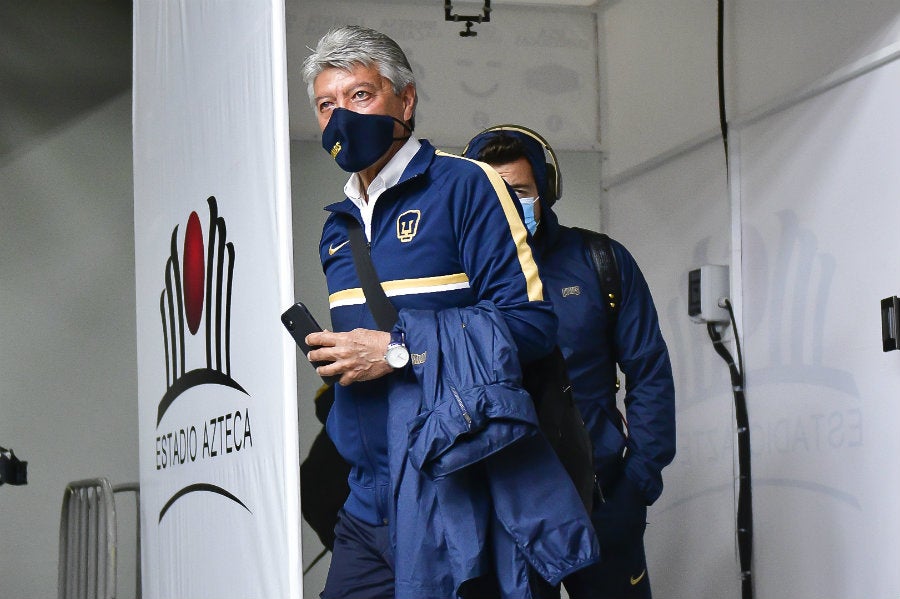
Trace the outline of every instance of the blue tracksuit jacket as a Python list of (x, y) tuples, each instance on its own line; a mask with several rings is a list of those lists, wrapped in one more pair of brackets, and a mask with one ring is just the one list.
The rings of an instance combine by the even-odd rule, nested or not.
[[(397, 309), (410, 308), (433, 310), (469, 306), (486, 299), (498, 307), (524, 362), (548, 353), (555, 343), (557, 320), (550, 303), (543, 298), (543, 288), (520, 215), (521, 210), (500, 177), (488, 166), (437, 151), (425, 140), (396, 185), (385, 191), (376, 202), (371, 226), (370, 255), (388, 296)], [(387, 436), (387, 414), (390, 383), (400, 372), (379, 379), (336, 388), (335, 401), (326, 424), (327, 432), (351, 467), (349, 479), (350, 495), (344, 508), (355, 517), (375, 525), (389, 522), (390, 490)], [(337, 332), (359, 328), (378, 329), (365, 301), (354, 267), (346, 229), (347, 218), (361, 219), (358, 209), (348, 198), (325, 208), (332, 213), (325, 222), (320, 245), (320, 255), (328, 286), (332, 325)]]
[(404, 331), (415, 357), (411, 365), (413, 376), (394, 379), (389, 410), (390, 460), (395, 502), (394, 532), (397, 599), (447, 598), (465, 594), (465, 582), (485, 575), (496, 577), (501, 599), (530, 598), (528, 565), (552, 584), (597, 560), (599, 552), (593, 527), (574, 486), (539, 429), (533, 402), (521, 385), (521, 371), (517, 352), (503, 318), (493, 304), (484, 300), (473, 307), (441, 310), (401, 310), (398, 328)]
[[(607, 309), (601, 296), (598, 278), (589, 253), (577, 231), (559, 224), (557, 217), (549, 207), (542, 206), (542, 216), (534, 243), (546, 295), (552, 302), (559, 317), (558, 341), (566, 360), (574, 397), (591, 434), (595, 469), (601, 484), (605, 484), (622, 471), (641, 490), (648, 505), (653, 503), (663, 491), (661, 470), (673, 460), (676, 448), (674, 386), (668, 350), (660, 331), (657, 314), (647, 283), (631, 254), (619, 243), (613, 240), (612, 245), (620, 273), (622, 292), (618, 321), (611, 348)], [(626, 387), (625, 403), (628, 434), (626, 441), (615, 406), (616, 361), (624, 375)], [(622, 465), (623, 450), (626, 456)]]

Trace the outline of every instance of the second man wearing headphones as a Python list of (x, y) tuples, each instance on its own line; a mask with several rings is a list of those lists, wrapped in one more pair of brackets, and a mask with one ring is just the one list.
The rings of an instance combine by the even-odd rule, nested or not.
[[(561, 181), (554, 151), (538, 133), (519, 125), (501, 125), (484, 130), (470, 141), (463, 155), (492, 165), (517, 194), (523, 209), (525, 223), (533, 236), (536, 255), (545, 289), (559, 318), (558, 341), (566, 360), (576, 403), (591, 434), (596, 482), (592, 518), (600, 543), (602, 561), (563, 580), (571, 599), (650, 599), (651, 593), (643, 541), (646, 522), (646, 507), (655, 501), (663, 489), (661, 470), (673, 460), (675, 452), (675, 422), (674, 385), (667, 347), (660, 331), (656, 310), (647, 284), (633, 257), (621, 244), (607, 238), (606, 251), (612, 254), (621, 287), (617, 304), (612, 308), (603, 293), (588, 239), (597, 235), (560, 225), (552, 207), (561, 194)], [(625, 419), (616, 407), (617, 364), (626, 378)]]

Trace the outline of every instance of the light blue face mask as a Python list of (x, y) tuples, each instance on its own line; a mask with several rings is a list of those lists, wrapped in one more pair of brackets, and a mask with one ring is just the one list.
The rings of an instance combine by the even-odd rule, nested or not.
[(534, 204), (538, 198), (524, 197), (522, 198), (518, 198), (522, 206), (524, 215), (524, 223), (531, 234), (534, 235), (536, 231), (539, 221), (535, 221)]

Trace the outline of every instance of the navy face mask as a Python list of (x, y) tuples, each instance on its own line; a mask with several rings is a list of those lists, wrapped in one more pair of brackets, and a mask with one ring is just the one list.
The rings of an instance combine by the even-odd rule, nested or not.
[(322, 145), (342, 169), (351, 173), (361, 172), (372, 165), (386, 153), (394, 141), (408, 139), (409, 136), (397, 139), (393, 135), (395, 121), (411, 131), (406, 124), (391, 116), (383, 115), (358, 113), (342, 108), (335, 108), (325, 129), (322, 134)]

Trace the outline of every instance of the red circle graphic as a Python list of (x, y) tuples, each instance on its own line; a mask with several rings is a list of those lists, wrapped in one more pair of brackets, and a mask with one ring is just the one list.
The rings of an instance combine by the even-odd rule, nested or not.
[(184, 297), (188, 329), (192, 335), (198, 331), (203, 310), (205, 280), (204, 247), (202, 230), (199, 218), (196, 212), (192, 212), (189, 217), (185, 232), (183, 258), (183, 271)]

